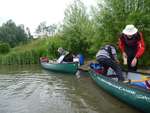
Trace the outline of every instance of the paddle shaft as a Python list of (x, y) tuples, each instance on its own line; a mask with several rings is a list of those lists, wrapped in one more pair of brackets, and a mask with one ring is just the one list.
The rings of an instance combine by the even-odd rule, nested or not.
[(88, 72), (90, 69), (89, 67), (85, 66), (86, 67), (82, 66), (77, 69), (80, 71)]
[(119, 64), (122, 70), (123, 71), (127, 73), (130, 72), (141, 74), (143, 74), (147, 76), (150, 76), (150, 73), (146, 72), (136, 71), (129, 71), (128, 69), (124, 69), (124, 67), (121, 63)]
[(128, 83), (137, 82), (144, 82), (150, 80), (150, 78), (148, 78), (144, 80), (130, 80), (124, 81), (124, 83)]

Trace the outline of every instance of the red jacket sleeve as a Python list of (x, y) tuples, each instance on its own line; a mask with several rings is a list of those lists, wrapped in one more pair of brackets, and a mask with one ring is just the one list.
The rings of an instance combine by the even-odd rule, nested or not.
[(140, 39), (138, 43), (138, 47), (137, 52), (135, 57), (138, 58), (140, 58), (143, 54), (145, 50), (145, 45), (142, 33), (140, 33)]
[(123, 54), (124, 51), (125, 45), (125, 44), (123, 40), (122, 40), (120, 36), (119, 41), (119, 48)]

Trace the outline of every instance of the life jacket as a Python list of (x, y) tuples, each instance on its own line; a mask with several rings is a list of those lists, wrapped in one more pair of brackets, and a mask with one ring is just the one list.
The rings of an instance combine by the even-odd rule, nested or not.
[(128, 36), (124, 34), (121, 35), (121, 41), (122, 39), (125, 45), (125, 52), (126, 52), (128, 56), (130, 56), (134, 57), (137, 51), (138, 47), (138, 42), (141, 38), (140, 37), (140, 33), (138, 32), (135, 34), (130, 38), (128, 38)]
[(102, 74), (104, 70), (104, 68), (101, 64), (95, 63), (90, 63), (90, 68), (94, 70), (92, 71), (95, 71), (95, 73), (100, 74)]

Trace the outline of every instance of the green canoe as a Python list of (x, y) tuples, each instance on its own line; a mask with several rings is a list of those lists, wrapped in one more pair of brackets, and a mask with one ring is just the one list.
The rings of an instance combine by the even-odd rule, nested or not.
[(45, 69), (58, 72), (69, 73), (75, 74), (77, 72), (78, 68), (78, 63), (53, 63), (41, 62), (41, 66)]
[[(92, 69), (90, 72), (90, 76), (98, 85), (99, 86), (106, 91), (112, 95), (123, 101), (132, 106), (133, 106), (138, 109), (146, 113), (150, 113), (150, 91), (147, 91), (147, 90), (135, 87), (134, 87), (129, 84), (118, 82), (114, 80), (112, 80), (112, 79), (105, 76), (99, 75), (101, 74), (96, 74)], [(130, 77), (129, 78), (131, 79), (135, 77), (140, 77), (137, 79), (145, 75), (140, 75), (140, 73), (133, 73), (129, 72), (131, 73), (126, 74), (127, 79), (129, 74)]]

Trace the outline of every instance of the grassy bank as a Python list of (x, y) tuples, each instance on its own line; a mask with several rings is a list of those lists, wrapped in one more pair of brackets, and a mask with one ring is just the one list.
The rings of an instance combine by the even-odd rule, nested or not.
[[(41, 38), (33, 40), (27, 44), (26, 45), (22, 45), (11, 49), (9, 53), (7, 54), (0, 55), (0, 64), (4, 64), (11, 65), (17, 64), (21, 65), (28, 64), (38, 64), (39, 62), (39, 58), (43, 56), (47, 56), (51, 59), (54, 59), (58, 57), (57, 49), (58, 47), (62, 47), (66, 48), (66, 45), (68, 44), (65, 44), (63, 39), (59, 37), (50, 37), (48, 38)], [(146, 53), (139, 61), (139, 65), (140, 67), (143, 66), (145, 67), (150, 65), (150, 62), (147, 60), (145, 59), (149, 59), (149, 54)], [(84, 57), (89, 60), (94, 59), (95, 61), (95, 56), (96, 52), (93, 56), (92, 54), (93, 57), (90, 57), (89, 53), (85, 53), (88, 54)], [(116, 51), (120, 54), (118, 56), (121, 62), (122, 58), (121, 55), (119, 51)], [(85, 54), (84, 52), (83, 54)]]
[(40, 56), (44, 56), (42, 55), (47, 54), (46, 51), (47, 46), (46, 41), (46, 39), (36, 39), (38, 40), (34, 40), (30, 42), (26, 45), (22, 45), (11, 49), (9, 53), (8, 54), (0, 55), (0, 64), (37, 64), (39, 61)]
[(63, 40), (59, 37), (58, 37), (54, 36), (56, 37), (51, 37), (43, 38), (45, 37), (41, 38), (35, 39), (31, 41), (27, 44), (25, 45), (21, 45), (11, 49), (9, 53), (5, 54), (1, 54), (0, 57), (0, 64), (9, 64), (7, 65), (16, 64), (38, 64), (39, 62), (39, 58), (43, 56), (47, 56), (52, 59), (56, 58), (58, 56), (57, 49), (59, 47), (64, 47), (64, 45)]

